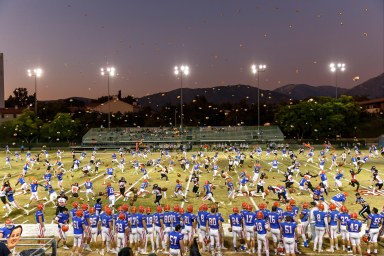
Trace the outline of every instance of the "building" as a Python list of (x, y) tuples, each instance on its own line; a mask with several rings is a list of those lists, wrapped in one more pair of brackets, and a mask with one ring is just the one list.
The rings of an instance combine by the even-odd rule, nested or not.
[(5, 90), (4, 83), (4, 57), (3, 53), (0, 53), (0, 108), (4, 108), (5, 106), (5, 93), (4, 88)]
[(384, 98), (379, 99), (366, 101), (360, 102), (357, 103), (360, 105), (364, 111), (366, 111), (370, 113), (379, 113), (384, 111)]
[(20, 107), (16, 106), (13, 108), (0, 108), (0, 124), (8, 120), (16, 120), (21, 114), (23, 110), (27, 108), (31, 110), (31, 111), (35, 111), (33, 107)]
[(89, 103), (85, 108), (89, 111), (100, 113), (108, 113), (109, 111), (109, 103), (110, 105), (110, 112), (112, 113), (116, 113), (120, 111), (121, 113), (130, 112), (137, 112), (140, 110), (140, 106), (138, 106), (136, 102), (134, 105), (124, 102), (118, 99), (117, 96), (113, 96), (113, 98), (109, 101), (102, 103)]

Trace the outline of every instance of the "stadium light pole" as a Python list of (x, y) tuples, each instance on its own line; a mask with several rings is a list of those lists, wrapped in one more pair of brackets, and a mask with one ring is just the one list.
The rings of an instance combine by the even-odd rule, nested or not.
[(34, 76), (35, 78), (35, 112), (37, 118), (37, 77), (40, 77), (42, 72), (42, 70), (40, 69), (34, 69), (33, 71), (29, 70), (28, 71), (28, 76)]
[(266, 65), (259, 65), (258, 67), (255, 65), (253, 65), (252, 68), (252, 72), (255, 74), (257, 74), (257, 78), (258, 92), (258, 133), (259, 135), (260, 127), (260, 103), (259, 98), (260, 94), (259, 89), (259, 76), (260, 72), (265, 72), (266, 68)]
[(337, 73), (339, 69), (341, 72), (345, 71), (345, 64), (343, 63), (339, 63), (336, 65), (333, 63), (331, 63), (330, 66), (331, 71), (334, 72), (335, 72), (336, 78), (336, 100), (337, 98), (337, 84), (338, 82), (337, 77)]
[(110, 132), (110, 101), (109, 84), (109, 78), (110, 76), (114, 76), (115, 70), (114, 68), (107, 68), (105, 71), (104, 68), (101, 68), (101, 75), (106, 75), (108, 78), (108, 129)]
[[(34, 69), (33, 72), (30, 70), (28, 70), (28, 76), (34, 76), (35, 78), (35, 113), (37, 119), (37, 112), (38, 114), (37, 109), (37, 77), (40, 77), (42, 72), (42, 70), (40, 69)], [(38, 143), (38, 137), (36, 137), (36, 143)]]
[(187, 75), (189, 74), (189, 70), (188, 66), (181, 66), (180, 69), (180, 71), (176, 65), (175, 70), (175, 75), (178, 75), (180, 72), (181, 88), (181, 96), (180, 94), (181, 102), (181, 121), (180, 128), (182, 134), (183, 132), (183, 107), (182, 90), (182, 76), (183, 74)]

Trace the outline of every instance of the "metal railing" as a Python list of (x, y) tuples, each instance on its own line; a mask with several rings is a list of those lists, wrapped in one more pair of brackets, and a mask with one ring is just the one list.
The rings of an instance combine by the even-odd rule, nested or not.
[[(30, 256), (45, 255), (57, 256), (57, 244), (55, 238), (34, 238), (30, 237), (32, 238), (20, 238), (19, 241), (16, 246), (12, 251), (13, 254), (17, 254), (22, 256), (26, 255)], [(48, 241), (43, 244), (21, 244), (20, 241), (26, 241), (28, 240), (35, 240), (35, 241), (39, 240), (43, 240)], [(17, 247), (36, 247), (34, 248), (21, 251), (15, 249), (17, 248)], [(47, 251), (51, 249), (53, 249), (52, 250), (51, 254)]]

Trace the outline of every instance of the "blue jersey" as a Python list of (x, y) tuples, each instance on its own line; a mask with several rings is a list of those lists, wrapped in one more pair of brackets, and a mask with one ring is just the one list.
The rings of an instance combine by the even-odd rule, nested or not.
[(84, 152), (80, 155), (83, 157), (87, 156), (86, 155), (86, 153)]
[(115, 222), (116, 229), (118, 233), (125, 233), (126, 231), (127, 228), (128, 230), (128, 222), (125, 220), (119, 220)]
[(291, 220), (293, 221), (293, 219), (295, 216), (294, 212), (292, 211), (290, 212), (283, 212), (282, 215), (282, 220), (283, 218), (286, 222), (286, 216), (291, 216)]
[(207, 218), (207, 217), (209, 214), (208, 212), (200, 211), (198, 213), (198, 221), (200, 224), (201, 225), (205, 227), (206, 226)]
[(347, 213), (341, 213), (339, 214), (338, 215), (338, 220), (340, 220), (340, 225), (342, 226), (346, 226), (348, 222), (350, 219), (350, 215)]
[(96, 228), (98, 225), (99, 219), (100, 221), (100, 216), (96, 215), (90, 215), (89, 218), (90, 223), (92, 228)]
[(70, 216), (72, 219), (76, 217), (76, 213), (78, 209), (74, 208), (70, 210)]
[(181, 214), (179, 212), (175, 212), (175, 211), (171, 213), (172, 215), (172, 225), (174, 228), (177, 224), (181, 224), (180, 223)]
[(335, 179), (337, 180), (341, 180), (339, 179), (343, 178), (344, 175), (341, 173), (337, 173)]
[(292, 213), (293, 211), (295, 218), (297, 216), (299, 211), (299, 207), (295, 206), (292, 206)]
[(135, 215), (131, 215), (130, 217), (131, 223), (131, 229), (133, 229), (137, 228), (137, 225), (139, 220), (138, 219), (139, 217), (136, 213)]
[(0, 228), (0, 235), (1, 233), (3, 238), (8, 238), (12, 232), (15, 227), (14, 225), (11, 229), (9, 229), (6, 227)]
[(163, 220), (163, 225), (164, 223), (164, 217), (163, 213), (156, 213), (153, 215), (154, 219), (155, 226), (160, 227), (161, 227), (161, 220)]
[(137, 215), (138, 224), (137, 222), (137, 227), (140, 228), (144, 228), (143, 220), (145, 223), (146, 219), (146, 218), (144, 214), (137, 214), (136, 217)]
[(304, 209), (301, 211), (302, 212), (300, 213), (304, 215), (302, 219), (301, 218), (301, 222), (306, 222), (308, 221), (310, 212), (309, 209)]
[(84, 218), (80, 218), (76, 217), (74, 219), (73, 217), (72, 223), (74, 231), (74, 234), (83, 234), (84, 230), (83, 229), (83, 224), (85, 224), (86, 220)]
[(96, 215), (100, 215), (100, 213), (102, 210), (102, 206), (100, 204), (96, 203), (94, 206), (96, 213)]
[(44, 180), (50, 182), (52, 176), (51, 173), (45, 173), (43, 176)]
[(281, 225), (283, 232), (283, 237), (288, 238), (294, 238), (295, 236), (295, 229), (297, 225), (295, 222), (283, 222), (279, 225)]
[(360, 227), (361, 229), (362, 225), (361, 221), (355, 220), (349, 220), (347, 223), (348, 227), (348, 231), (354, 233), (359, 233), (360, 231)]
[(338, 216), (339, 212), (335, 210), (336, 211), (329, 211), (328, 213), (328, 217), (330, 217), (330, 222), (328, 224), (331, 226), (337, 226), (338, 220)]
[(204, 185), (204, 187), (206, 191), (206, 193), (207, 195), (211, 193), (211, 185)]
[(274, 229), (278, 229), (280, 228), (278, 220), (281, 219), (281, 215), (277, 214), (279, 213), (273, 212), (269, 212), (271, 213), (268, 213), (267, 217), (269, 221), (270, 225), (271, 228)]
[(87, 210), (83, 211), (83, 215), (84, 213), (83, 217), (86, 221), (85, 222), (85, 226), (89, 226), (88, 222), (89, 218), (89, 211), (85, 211)]
[(229, 217), (232, 223), (232, 226), (239, 227), (241, 227), (241, 222), (242, 216), (239, 214), (233, 214), (229, 215)]
[(183, 234), (179, 232), (173, 231), (169, 233), (169, 241), (170, 245), (169, 245), (171, 249), (180, 249), (180, 240), (181, 242), (184, 238), (184, 234)]
[(154, 219), (153, 215), (149, 214), (147, 215), (145, 215), (146, 220), (146, 224), (147, 228), (151, 228), (153, 227)]
[(37, 223), (41, 223), (39, 222), (39, 218), (41, 215), (43, 224), (44, 222), (44, 216), (43, 212), (39, 210), (40, 211), (36, 211), (35, 214), (35, 219)]
[(111, 225), (113, 222), (113, 217), (110, 215), (108, 215), (104, 213), (105, 214), (101, 214), (101, 216), (102, 226), (107, 228), (111, 228), (113, 226)]
[(267, 220), (263, 219), (256, 219), (255, 221), (255, 225), (257, 233), (260, 234), (265, 234), (267, 233), (267, 229), (268, 225)]
[(18, 179), (18, 181), (21, 185), (25, 184), (25, 181), (23, 177), (22, 177)]
[(313, 213), (315, 220), (315, 226), (318, 227), (326, 227), (325, 218), (328, 217), (327, 213), (326, 213), (322, 211), (314, 211)]
[(62, 181), (63, 179), (63, 173), (60, 173), (55, 176), (58, 178), (58, 181)]
[(13, 196), (13, 192), (14, 191), (10, 190), (6, 192), (6, 196), (7, 196), (9, 202), (13, 202), (14, 200)]
[(31, 192), (37, 192), (38, 184), (34, 184), (32, 183), (30, 184), (31, 188)]
[[(56, 218), (57, 220), (58, 218), (58, 222), (62, 224), (66, 224), (68, 221), (69, 217), (69, 213), (65, 214), (62, 212), (63, 213), (59, 213)], [(61, 227), (62, 226), (58, 225), (58, 228), (61, 229)]]
[(147, 187), (148, 183), (149, 182), (143, 182), (141, 186), (141, 189), (145, 189)]
[(85, 185), (86, 189), (92, 189), (93, 183), (89, 181), (90, 182), (86, 182)]
[(109, 175), (113, 175), (113, 168), (107, 168), (107, 174)]
[(241, 181), (241, 184), (245, 185), (246, 183), (250, 181), (248, 177), (244, 177)]
[(220, 219), (218, 215), (214, 214), (214, 215), (211, 214), (207, 216), (208, 226), (213, 229), (218, 229), (219, 227), (219, 221)]
[(252, 212), (247, 212), (243, 214), (243, 217), (245, 226), (254, 226), (255, 221), (256, 217), (256, 214)]
[(10, 162), (10, 157), (6, 157), (6, 162)]
[(254, 166), (254, 173), (257, 174), (258, 174), (261, 169), (261, 166)]
[(114, 188), (112, 187), (106, 187), (108, 197), (109, 196), (115, 195), (114, 194)]
[(307, 182), (307, 180), (303, 178), (302, 178), (299, 183), (299, 186), (304, 186), (305, 182)]
[(184, 213), (183, 217), (184, 223), (186, 226), (192, 226), (196, 219), (196, 216), (194, 214), (187, 212), (188, 213)]
[(372, 220), (371, 221), (370, 227), (368, 228), (378, 228), (381, 220), (382, 220), (382, 216), (379, 214), (374, 214), (372, 213), (368, 215), (368, 219)]
[(172, 217), (173, 214), (169, 212), (165, 212), (163, 216), (164, 220), (163, 218), (163, 223), (165, 226), (166, 227), (171, 227)]
[(346, 200), (345, 196), (344, 195), (344, 194), (339, 193), (337, 194), (331, 198), (333, 200), (337, 202), (345, 202)]
[(276, 211), (277, 214), (281, 216), (282, 216), (283, 212), (284, 211), (280, 208), (277, 208)]
[(323, 182), (326, 181), (327, 181), (327, 177), (326, 174), (322, 174), (324, 173), (320, 174), (320, 177)]

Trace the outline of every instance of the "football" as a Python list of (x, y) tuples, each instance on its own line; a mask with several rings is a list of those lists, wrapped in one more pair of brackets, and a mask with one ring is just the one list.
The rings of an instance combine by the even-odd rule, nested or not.
[(268, 176), (266, 175), (263, 177), (266, 179), (268, 179)]
[(234, 167), (231, 167), (231, 170), (234, 171)]
[(230, 226), (228, 229), (229, 232), (232, 232), (232, 228)]
[(180, 182), (179, 179), (176, 179), (176, 183), (179, 183)]
[(135, 194), (139, 191), (135, 188), (133, 190), (134, 195)]
[(104, 150), (103, 153), (106, 153), (106, 150)]
[(269, 204), (269, 201), (267, 199), (266, 204)]
[(247, 166), (250, 168), (252, 168), (252, 165), (250, 164)]
[(99, 196), (103, 196), (103, 192), (99, 192)]
[(129, 183), (129, 185), (132, 185), (132, 183)]
[(273, 176), (273, 179), (275, 179), (275, 176)]
[(40, 167), (35, 168), (38, 170), (40, 170)]
[(243, 164), (240, 164), (240, 167), (243, 167)]
[(179, 173), (176, 174), (178, 175), (176, 176), (181, 177), (181, 174)]
[(225, 175), (223, 174), (220, 175), (222, 176), (220, 177), (225, 178)]
[(185, 180), (187, 183), (189, 181), (189, 177), (186, 177)]
[(212, 189), (216, 189), (216, 186), (212, 186)]
[(133, 199), (130, 199), (129, 203), (131, 207), (132, 205), (133, 207)]
[(295, 193), (295, 189), (291, 187), (289, 190), (290, 193)]
[(160, 190), (164, 191), (167, 191), (167, 188), (163, 188)]
[(341, 162), (337, 165), (339, 166), (343, 166), (344, 164), (344, 162)]

